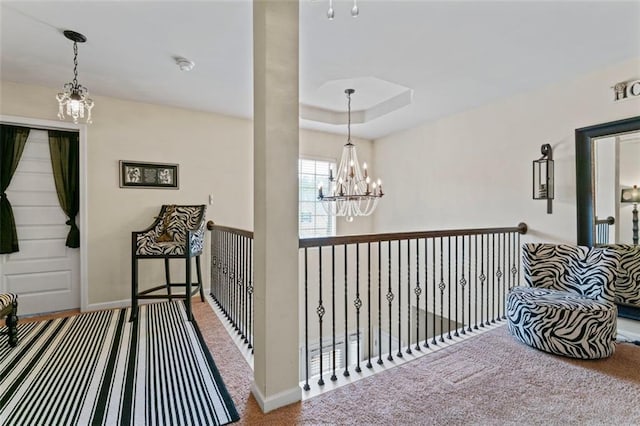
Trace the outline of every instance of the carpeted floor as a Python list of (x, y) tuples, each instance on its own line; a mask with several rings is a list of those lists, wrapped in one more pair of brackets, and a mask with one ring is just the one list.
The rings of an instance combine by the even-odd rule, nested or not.
[(613, 357), (605, 360), (589, 361), (572, 360), (543, 353), (516, 342), (502, 327), (412, 362), (306, 401), (288, 406), (267, 414), (262, 414), (250, 391), (252, 372), (208, 304), (197, 301), (193, 305), (197, 321), (241, 417), (240, 424), (280, 425), (299, 424), (460, 425), (530, 425), (570, 424), (581, 425), (640, 425), (640, 347), (629, 344), (619, 344)]

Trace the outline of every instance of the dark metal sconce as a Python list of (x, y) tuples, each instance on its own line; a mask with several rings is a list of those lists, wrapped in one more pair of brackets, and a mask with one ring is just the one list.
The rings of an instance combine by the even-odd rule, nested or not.
[(638, 246), (638, 211), (637, 206), (640, 201), (640, 190), (637, 185), (634, 185), (633, 188), (628, 188), (622, 189), (621, 194), (621, 203), (633, 203), (632, 220), (633, 244)]
[(541, 146), (542, 158), (533, 161), (533, 199), (536, 200), (540, 199), (547, 200), (547, 213), (552, 214), (552, 201), (554, 198), (554, 165), (552, 148), (550, 144), (545, 144)]

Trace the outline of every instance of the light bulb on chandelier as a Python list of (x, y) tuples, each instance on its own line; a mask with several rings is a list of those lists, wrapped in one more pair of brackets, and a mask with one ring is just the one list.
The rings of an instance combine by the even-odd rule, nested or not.
[[(327, 11), (327, 18), (332, 21), (335, 17), (335, 11), (333, 5), (333, 0), (329, 0), (329, 7)], [(353, 5), (350, 12), (352, 17), (355, 18), (359, 16), (359, 8), (357, 4), (357, 0), (353, 0)]]
[(337, 172), (334, 177), (333, 167), (329, 168), (329, 191), (326, 196), (321, 182), (318, 186), (318, 197), (327, 214), (335, 216), (345, 216), (348, 222), (352, 222), (355, 216), (368, 216), (376, 209), (379, 200), (384, 194), (382, 188), (382, 183), (380, 179), (372, 183), (366, 163), (360, 168), (355, 145), (351, 142), (351, 96), (355, 91), (351, 89), (345, 89), (348, 100), (348, 137), (347, 142), (344, 146), (340, 163)]

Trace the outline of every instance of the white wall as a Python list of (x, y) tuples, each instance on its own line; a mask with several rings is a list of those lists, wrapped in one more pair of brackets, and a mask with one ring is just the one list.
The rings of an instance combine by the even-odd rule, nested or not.
[[(614, 103), (611, 86), (616, 82), (640, 77), (640, 59), (636, 59), (538, 91), (499, 100), (488, 105), (418, 126), (374, 141), (377, 172), (385, 178), (386, 196), (380, 203), (374, 219), (375, 232), (498, 226), (514, 226), (523, 221), (529, 225), (529, 233), (523, 240), (576, 243), (575, 149), (574, 129), (582, 127), (640, 115), (640, 98)], [(551, 215), (546, 214), (546, 201), (532, 200), (532, 161), (541, 157), (540, 146), (546, 143), (552, 144), (555, 161), (555, 198)]]
[[(587, 126), (640, 115), (640, 98), (614, 103), (611, 86), (616, 82), (638, 78), (640, 74), (640, 58), (539, 91), (522, 94), (385, 137), (374, 141), (377, 172), (385, 178), (386, 194), (374, 216), (374, 231), (379, 232), (501, 226), (514, 226), (520, 222), (528, 223), (529, 231), (521, 240), (572, 243), (576, 242), (576, 224), (575, 129)], [(552, 215), (546, 214), (546, 201), (532, 200), (532, 161), (541, 157), (540, 146), (548, 142), (553, 146), (555, 165), (555, 197)], [(640, 322), (621, 321), (619, 331), (640, 335)]]
[[(132, 231), (145, 229), (153, 220), (161, 204), (207, 204), (209, 194), (213, 194), (213, 205), (208, 206), (207, 218), (220, 224), (252, 230), (253, 159), (253, 127), (251, 121), (209, 113), (140, 103), (95, 95), (94, 123), (88, 126), (88, 296), (90, 305), (125, 300), (130, 297), (130, 243)], [(22, 117), (57, 120), (56, 89), (1, 81), (0, 114)], [(179, 163), (180, 190), (140, 189), (119, 189), (118, 160), (131, 160)], [(301, 131), (300, 154), (328, 157), (338, 157), (345, 140), (344, 136)], [(164, 281), (161, 261), (141, 261), (140, 285), (160, 284)], [(370, 219), (364, 219), (349, 227), (343, 222), (338, 229), (342, 233), (370, 232)], [(371, 141), (358, 140), (362, 160), (372, 163)], [(209, 282), (209, 245), (203, 259), (203, 273), (206, 286)], [(181, 265), (176, 263), (176, 279), (183, 277)]]

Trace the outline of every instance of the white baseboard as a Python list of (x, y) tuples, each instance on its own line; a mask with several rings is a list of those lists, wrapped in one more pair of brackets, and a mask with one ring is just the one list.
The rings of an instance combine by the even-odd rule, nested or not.
[[(89, 312), (93, 311), (115, 309), (126, 308), (131, 306), (131, 299), (124, 299), (115, 301), (99, 303), (88, 304), (82, 312)], [(153, 300), (147, 299), (138, 300), (139, 305), (155, 302)], [(210, 293), (208, 288), (204, 288), (205, 295)]]
[(114, 309), (125, 308), (131, 306), (131, 299), (126, 299), (122, 300), (101, 303), (87, 304), (85, 312)]
[(625, 340), (636, 340), (640, 341), (640, 322), (638, 321), (627, 319), (622, 318), (618, 318), (617, 325), (617, 331), (618, 337), (622, 337), (624, 341)]
[(267, 413), (281, 407), (297, 402), (301, 401), (302, 395), (302, 390), (299, 386), (276, 394), (267, 398), (261, 393), (255, 382), (251, 385), (251, 392), (258, 403), (263, 413)]

